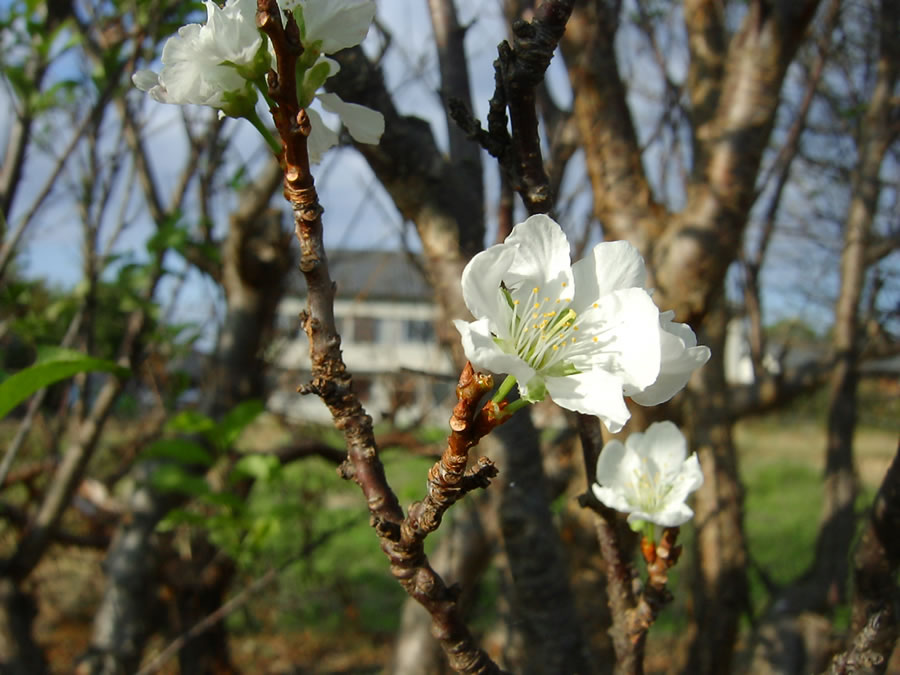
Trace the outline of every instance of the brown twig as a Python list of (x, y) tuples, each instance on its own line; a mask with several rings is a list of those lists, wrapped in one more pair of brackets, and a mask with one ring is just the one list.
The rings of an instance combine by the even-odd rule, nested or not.
[(469, 365), (463, 372), (457, 390), (459, 401), (454, 411), (447, 449), (429, 473), (428, 492), (423, 501), (412, 505), (406, 517), (388, 483), (378, 453), (371, 421), (352, 389), (351, 377), (343, 361), (333, 313), (334, 285), (330, 277), (324, 247), (320, 204), (309, 168), (307, 146), (310, 124), (306, 111), (299, 107), (294, 83), (296, 60), (302, 52), (297, 25), (288, 11), (283, 25), (276, 0), (258, 0), (257, 25), (268, 35), (276, 55), (278, 72), (270, 71), (267, 80), (273, 105), (271, 111), (284, 146), (280, 159), (284, 174), (284, 193), (294, 213), (295, 233), (301, 248), (300, 268), (308, 284), (308, 304), (300, 319), (310, 342), (312, 380), (297, 391), (317, 394), (330, 409), (335, 427), (343, 433), (348, 455), (337, 471), (343, 478), (355, 481), (363, 491), (370, 513), (372, 525), (391, 564), (391, 571), (409, 595), (423, 605), (432, 617), (432, 631), (441, 644), (452, 668), (461, 673), (492, 674), (502, 671), (475, 642), (461, 616), (455, 587), (450, 589), (430, 565), (424, 551), (424, 538), (438, 526), (446, 510), (468, 490), (485, 486), (496, 471), (490, 462), (483, 460), (467, 471), (468, 450), (488, 431), (505, 420), (501, 407), (488, 403), (479, 413), (478, 402), (492, 386), (491, 377), (475, 374)]
[(664, 529), (658, 546), (644, 537), (641, 541), (641, 549), (648, 568), (648, 579), (637, 599), (636, 605), (627, 615), (627, 634), (631, 643), (636, 646), (644, 641), (649, 630), (663, 606), (671, 601), (672, 595), (667, 588), (668, 571), (677, 561), (681, 553), (681, 546), (676, 545), (679, 527)]
[[(543, 165), (536, 108), (536, 89), (543, 81), (544, 75), (574, 7), (574, 0), (547, 0), (536, 9), (532, 22), (517, 21), (512, 25), (513, 45), (504, 40), (498, 47), (498, 59), (494, 61), (495, 77), (495, 92), (489, 103), (488, 130), (484, 130), (476, 119), (461, 105), (452, 105), (450, 109), (451, 116), (467, 134), (496, 158), (516, 191), (520, 194), (529, 213), (548, 213), (554, 201)], [(512, 133), (507, 132), (507, 110)]]
[(679, 528), (665, 528), (658, 546), (646, 538), (642, 538), (641, 551), (647, 565), (648, 577), (642, 589), (636, 594), (634, 587), (636, 571), (624, 554), (625, 548), (622, 534), (617, 526), (616, 512), (598, 501), (590, 488), (592, 471), (603, 443), (601, 426), (597, 417), (578, 415), (578, 424), (585, 464), (588, 471), (588, 489), (579, 502), (597, 514), (595, 525), (602, 556), (607, 566), (606, 573), (608, 601), (613, 621), (609, 631), (616, 657), (617, 674), (642, 675), (646, 636), (663, 606), (671, 601), (671, 594), (667, 588), (668, 570), (677, 562), (682, 548), (675, 545)]

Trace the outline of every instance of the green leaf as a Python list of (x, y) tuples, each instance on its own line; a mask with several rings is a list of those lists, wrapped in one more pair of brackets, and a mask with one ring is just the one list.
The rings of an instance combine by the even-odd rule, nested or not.
[(119, 377), (126, 377), (131, 371), (111, 361), (90, 357), (80, 352), (56, 347), (46, 347), (39, 349), (38, 358), (35, 364), (18, 372), (0, 383), (0, 419), (35, 392), (54, 383), (82, 372), (100, 371), (113, 373)]
[(241, 458), (235, 465), (232, 471), (231, 480), (237, 480), (245, 476), (251, 477), (260, 480), (268, 480), (278, 474), (281, 470), (281, 465), (278, 459), (270, 455), (258, 454), (251, 454)]
[(163, 458), (175, 460), (186, 465), (199, 465), (208, 466), (213, 463), (213, 457), (199, 443), (183, 438), (173, 438), (155, 441), (143, 453), (144, 458)]
[(207, 495), (211, 492), (210, 487), (204, 479), (189, 473), (179, 466), (174, 464), (162, 464), (153, 471), (151, 478), (152, 485), (161, 492), (175, 492), (194, 497), (201, 497)]
[(180, 525), (190, 525), (198, 527), (202, 527), (206, 525), (208, 518), (205, 516), (185, 509), (177, 508), (172, 510), (157, 524), (157, 530), (162, 532), (169, 531)]
[(154, 252), (160, 252), (168, 249), (172, 249), (181, 252), (189, 241), (189, 233), (187, 227), (179, 222), (180, 218), (180, 213), (176, 213), (163, 220), (158, 227), (156, 232), (148, 239), (146, 245), (148, 250)]
[(207, 416), (195, 411), (190, 410), (186, 410), (176, 415), (167, 422), (166, 427), (167, 431), (179, 432), (189, 434), (196, 433), (200, 433), (207, 436), (216, 426), (215, 422)]
[(224, 506), (238, 512), (245, 510), (245, 504), (240, 498), (233, 494), (228, 492), (210, 492), (201, 496), (201, 500), (215, 506)]
[(240, 403), (231, 409), (217, 427), (215, 434), (215, 441), (222, 450), (228, 448), (235, 442), (242, 432), (265, 408), (261, 400), (253, 399)]

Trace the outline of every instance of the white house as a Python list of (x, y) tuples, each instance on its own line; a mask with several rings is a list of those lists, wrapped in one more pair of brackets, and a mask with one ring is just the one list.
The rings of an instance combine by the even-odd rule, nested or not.
[[(341, 335), (343, 358), (354, 379), (354, 387), (374, 419), (392, 417), (400, 426), (435, 412), (443, 419), (449, 412), (440, 409), (446, 394), (452, 394), (455, 377), (451, 360), (438, 344), (433, 330), (438, 308), (432, 298), (432, 290), (425, 280), (417, 259), (403, 251), (342, 251), (329, 252), (329, 271), (336, 282), (335, 319)], [(307, 339), (300, 328), (298, 315), (306, 306), (306, 287), (301, 274), (297, 273), (277, 311), (278, 336), (268, 358), (294, 386), (279, 388), (268, 402), (270, 408), (294, 418), (319, 422), (327, 421), (330, 413), (315, 397), (301, 397), (292, 390), (309, 376), (310, 364)]]

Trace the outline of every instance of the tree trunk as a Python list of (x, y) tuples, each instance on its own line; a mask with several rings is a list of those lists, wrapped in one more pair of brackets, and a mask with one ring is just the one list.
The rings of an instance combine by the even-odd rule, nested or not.
[[(175, 591), (175, 605), (177, 620), (167, 633), (173, 639), (183, 634), (222, 606), (226, 600), (226, 595), (234, 576), (235, 564), (231, 559), (221, 553), (201, 532), (192, 542), (190, 560), (179, 560), (167, 576)], [(201, 633), (194, 636), (184, 644), (178, 654), (180, 673), (194, 675), (235, 675), (239, 672), (232, 663), (228, 643), (228, 633), (224, 621), (217, 621)]]
[(737, 456), (732, 435), (733, 421), (729, 415), (727, 389), (724, 377), (724, 343), (729, 316), (721, 296), (700, 327), (700, 342), (710, 347), (713, 356), (690, 385), (688, 424), (693, 444), (698, 454), (704, 474), (704, 482), (695, 497), (695, 528), (696, 574), (693, 584), (694, 611), (687, 671), (693, 675), (710, 675), (730, 673), (740, 616), (747, 609), (748, 593), (746, 544), (743, 528), (743, 489), (738, 475)]
[(850, 633), (851, 638), (859, 634), (874, 615), (880, 614), (878, 628), (867, 648), (882, 657), (883, 662), (871, 671), (879, 675), (885, 672), (892, 650), (898, 639), (898, 625), (897, 608), (900, 603), (900, 589), (896, 586), (897, 572), (900, 567), (900, 543), (896, 534), (900, 531), (900, 443), (898, 449), (888, 470), (873, 504), (868, 524), (860, 540), (855, 554), (853, 575), (854, 587)]
[(514, 620), (518, 622), (527, 639), (526, 661), (514, 668), (517, 673), (588, 673), (590, 661), (570, 585), (567, 560), (549, 505), (548, 488), (543, 470), (538, 435), (528, 414), (524, 410), (493, 432), (500, 442), (492, 457), (501, 471), (493, 487), (500, 492), (499, 516), (504, 545), (513, 582), (512, 597)]
[[(857, 396), (861, 328), (859, 312), (867, 268), (867, 243), (877, 209), (879, 196), (879, 173), (887, 150), (894, 137), (891, 117), (896, 108), (892, 96), (900, 66), (900, 50), (896, 38), (900, 25), (900, 6), (893, 0), (882, 0), (878, 24), (881, 30), (880, 53), (874, 89), (860, 128), (858, 161), (851, 178), (851, 198), (846, 220), (841, 261), (841, 285), (836, 303), (832, 345), (836, 363), (830, 378), (825, 457), (824, 499), (814, 560), (810, 569), (778, 598), (760, 628), (752, 673), (764, 667), (775, 673), (790, 673), (790, 663), (798, 663), (804, 671), (818, 667), (821, 653), (817, 654), (812, 643), (822, 643), (821, 638), (797, 625), (808, 613), (827, 614), (845, 599), (850, 567), (850, 555), (857, 524), (854, 508), (858, 488), (853, 463), (853, 441), (857, 420)], [(772, 623), (786, 627), (774, 632), (775, 640), (766, 635)], [(783, 637), (803, 635), (805, 639), (786, 642)], [(793, 627), (787, 627), (793, 617), (797, 617)], [(828, 630), (827, 622), (820, 633)]]

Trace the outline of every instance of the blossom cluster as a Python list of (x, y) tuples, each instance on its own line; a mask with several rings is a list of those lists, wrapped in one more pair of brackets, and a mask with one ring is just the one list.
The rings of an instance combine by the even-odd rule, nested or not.
[[(132, 77), (134, 85), (161, 103), (205, 105), (218, 109), (221, 115), (247, 118), (264, 133), (254, 109), (258, 90), (266, 94), (265, 73), (276, 65), (274, 55), (266, 37), (256, 26), (256, 0), (227, 0), (223, 8), (211, 0), (206, 0), (207, 20), (205, 24), (187, 24), (163, 46), (161, 71), (139, 70)], [(326, 111), (337, 114), (354, 139), (362, 143), (378, 143), (384, 129), (384, 119), (380, 113), (360, 105), (345, 102), (335, 94), (320, 91), (326, 80), (338, 72), (339, 64), (325, 55), (359, 44), (365, 37), (375, 15), (374, 0), (282, 0), (280, 9), (292, 12), (298, 25), (304, 50), (297, 64), (297, 85), (300, 107), (307, 109), (311, 125), (308, 149), (311, 161), (318, 162), (326, 150), (337, 144), (339, 135), (325, 124), (320, 114), (310, 106), (317, 102)]]
[[(455, 321), (467, 358), (477, 367), (509, 375), (494, 401), (502, 400), (515, 382), (523, 402), (537, 402), (548, 396), (563, 408), (599, 417), (612, 433), (620, 431), (630, 416), (624, 397), (646, 406), (662, 404), (684, 388), (693, 372), (710, 358), (709, 348), (699, 345), (689, 325), (673, 322), (674, 312), (659, 312), (647, 287), (644, 260), (633, 246), (625, 241), (599, 243), (586, 258), (571, 264), (568, 240), (559, 225), (547, 215), (534, 215), (516, 226), (505, 241), (474, 256), (462, 273), (463, 298), (476, 321)], [(653, 425), (644, 433), (633, 433), (625, 443), (610, 440), (601, 453), (597, 467), (596, 497), (607, 506), (630, 514), (628, 522), (637, 527), (649, 522), (668, 527), (683, 524), (693, 514), (683, 501), (702, 484), (703, 477), (696, 456), (686, 459), (687, 442), (674, 424), (666, 422)]]
[(474, 256), (463, 271), (462, 288), (466, 304), (476, 321), (455, 321), (467, 358), (477, 367), (515, 377), (522, 399), (534, 403), (548, 396), (563, 408), (600, 417), (611, 432), (619, 432), (630, 416), (624, 399), (625, 395), (645, 407), (665, 402), (683, 389), (692, 373), (709, 359), (709, 348), (698, 345), (691, 327), (672, 321), (674, 313), (659, 311), (646, 287), (646, 271), (643, 259), (630, 243), (622, 241), (599, 243), (585, 259), (571, 263), (568, 240), (559, 225), (547, 215), (534, 215), (516, 226), (505, 241)]

